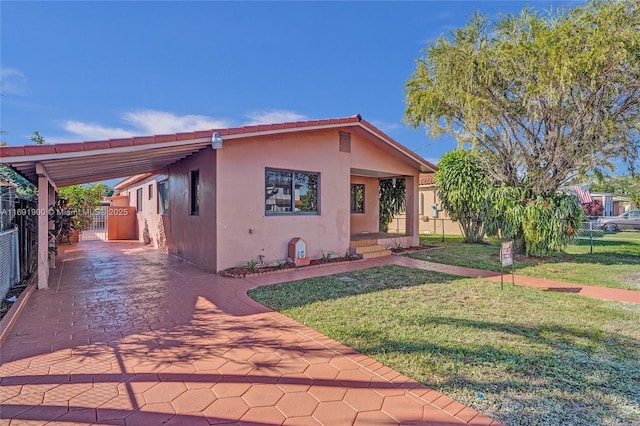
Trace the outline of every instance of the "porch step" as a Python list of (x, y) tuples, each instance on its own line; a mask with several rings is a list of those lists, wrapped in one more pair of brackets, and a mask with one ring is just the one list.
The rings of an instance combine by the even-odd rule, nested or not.
[(350, 241), (350, 247), (352, 248), (369, 246), (373, 245), (377, 245), (378, 243), (377, 239), (373, 239), (369, 240), (366, 240)]
[(386, 249), (384, 245), (378, 243), (378, 239), (370, 239), (366, 240), (350, 241), (350, 248), (354, 251), (364, 259), (368, 259), (373, 258), (387, 256), (391, 255), (391, 251)]
[(391, 255), (391, 251), (386, 249), (381, 250), (365, 252), (361, 254), (363, 258), (364, 259), (368, 259), (380, 257), (389, 256)]

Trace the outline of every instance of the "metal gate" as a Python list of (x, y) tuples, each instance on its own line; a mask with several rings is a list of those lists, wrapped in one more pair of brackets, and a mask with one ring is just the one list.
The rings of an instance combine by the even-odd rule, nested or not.
[(101, 240), (105, 241), (108, 239), (107, 235), (108, 223), (107, 206), (99, 206), (95, 208), (93, 216), (92, 221), (88, 229), (81, 232), (80, 235), (80, 241), (92, 241)]

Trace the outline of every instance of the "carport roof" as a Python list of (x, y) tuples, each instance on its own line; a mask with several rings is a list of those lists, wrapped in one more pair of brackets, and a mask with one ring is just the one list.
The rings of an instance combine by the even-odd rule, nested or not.
[(51, 183), (59, 187), (153, 172), (164, 168), (210, 145), (213, 134), (218, 133), (226, 140), (255, 136), (305, 131), (330, 128), (348, 128), (354, 126), (374, 136), (378, 142), (414, 165), (422, 172), (432, 172), (438, 169), (435, 166), (400, 144), (366, 121), (359, 114), (350, 117), (330, 119), (247, 126), (163, 135), (145, 136), (84, 142), (0, 147), (0, 157), (3, 163), (9, 165), (32, 182), (36, 183), (38, 174), (46, 174)]

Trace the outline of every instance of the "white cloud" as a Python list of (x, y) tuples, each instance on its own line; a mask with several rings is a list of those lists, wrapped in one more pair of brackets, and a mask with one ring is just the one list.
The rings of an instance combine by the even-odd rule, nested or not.
[(150, 110), (141, 110), (127, 113), (122, 117), (137, 129), (143, 131), (143, 134), (158, 134), (175, 133), (189, 131), (223, 128), (229, 127), (230, 123), (226, 120), (214, 118), (202, 115), (187, 115), (179, 116), (169, 112)]
[(78, 121), (65, 121), (62, 125), (63, 128), (74, 135), (83, 139), (92, 139), (92, 140), (121, 138), (133, 136), (137, 133), (132, 130), (127, 130), (120, 128), (111, 128), (92, 123), (86, 123)]
[(388, 122), (376, 120), (372, 120), (371, 123), (372, 124), (376, 127), (382, 131), (386, 133), (400, 128), (403, 127), (400, 122), (394, 123), (396, 122)]
[[(110, 139), (144, 135), (165, 134), (222, 128), (229, 127), (231, 123), (226, 120), (214, 118), (202, 115), (178, 115), (168, 112), (153, 110), (138, 110), (123, 114), (122, 119), (130, 125), (126, 128), (122, 127), (109, 127), (94, 123), (71, 120), (62, 122), (62, 128), (73, 135), (64, 139), (68, 141), (71, 139), (92, 140)], [(56, 139), (64, 140), (57, 137)]]
[(308, 119), (306, 115), (300, 114), (292, 111), (282, 110), (265, 110), (261, 111), (254, 111), (245, 115), (249, 120), (245, 125), (267, 124), (299, 121)]
[(28, 94), (27, 79), (25, 75), (21, 71), (17, 69), (5, 68), (0, 71), (0, 79), (2, 82), (2, 92), (10, 94), (20, 95), (24, 95)]
[[(125, 112), (121, 117), (125, 125), (109, 127), (95, 122), (86, 122), (75, 120), (68, 120), (61, 123), (61, 127), (71, 135), (47, 138), (49, 142), (81, 140), (96, 140), (120, 138), (135, 136), (162, 134), (168, 134), (201, 130), (228, 128), (237, 125), (229, 120), (216, 118), (203, 115), (177, 115), (170, 112), (146, 109)], [(248, 125), (275, 123), (306, 120), (307, 116), (292, 111), (282, 110), (264, 110), (247, 113), (246, 117), (249, 121), (244, 124)]]

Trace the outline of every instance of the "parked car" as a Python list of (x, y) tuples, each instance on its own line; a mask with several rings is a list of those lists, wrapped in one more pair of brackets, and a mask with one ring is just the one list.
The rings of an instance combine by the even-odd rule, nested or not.
[(608, 232), (614, 232), (622, 230), (640, 230), (640, 210), (632, 210), (617, 216), (609, 217), (603, 217), (598, 219), (598, 226)]

